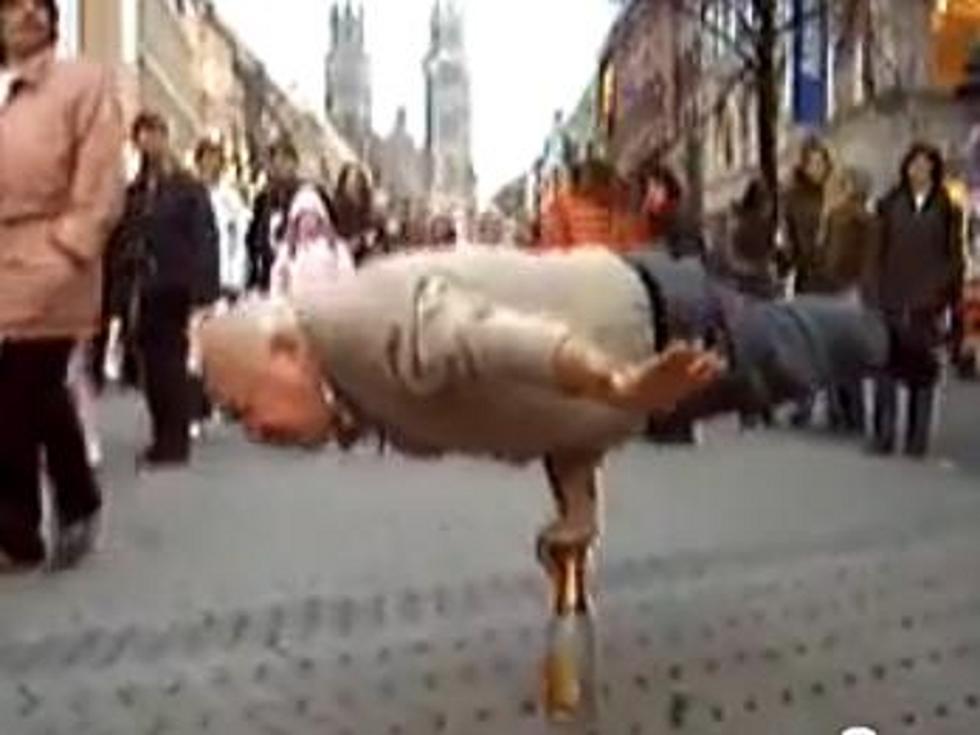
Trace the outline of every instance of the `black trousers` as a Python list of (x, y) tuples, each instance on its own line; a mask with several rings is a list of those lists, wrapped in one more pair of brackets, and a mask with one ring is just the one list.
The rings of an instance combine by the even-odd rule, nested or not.
[(829, 408), (831, 428), (836, 431), (860, 433), (864, 431), (865, 425), (865, 405), (863, 385), (860, 380), (852, 380), (840, 384), (832, 388), (829, 393)]
[(74, 342), (68, 339), (11, 341), (0, 344), (0, 549), (18, 561), (34, 563), (43, 559), (44, 549), (40, 534), (41, 509), (40, 480), (42, 449), (47, 460), (47, 471), (52, 481), (55, 513), (62, 526), (90, 517), (101, 508), (101, 495), (93, 473), (87, 461), (83, 436), (76, 410), (66, 386), (67, 365)]
[(899, 387), (904, 386), (907, 390), (907, 422), (904, 450), (914, 456), (923, 456), (928, 453), (933, 427), (936, 402), (936, 390), (941, 374), (940, 347), (942, 343), (941, 315), (936, 312), (914, 312), (910, 314), (886, 314), (893, 337), (893, 355), (888, 372), (876, 381), (874, 407), (874, 443), (878, 451), (889, 452), (895, 449), (897, 444), (898, 400)]
[(151, 420), (152, 437), (150, 451), (153, 456), (160, 459), (186, 459), (190, 451), (189, 428), (191, 413), (191, 395), (187, 365), (189, 344), (187, 332), (191, 308), (191, 298), (188, 290), (176, 288), (150, 290), (142, 296), (138, 334), (142, 360), (142, 374), (145, 397)]

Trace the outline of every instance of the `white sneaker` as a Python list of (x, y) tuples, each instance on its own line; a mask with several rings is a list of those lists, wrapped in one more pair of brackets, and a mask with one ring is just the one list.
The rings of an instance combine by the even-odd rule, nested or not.
[(203, 428), (201, 422), (197, 421), (190, 422), (189, 431), (189, 435), (192, 440), (196, 441), (201, 439), (203, 435)]

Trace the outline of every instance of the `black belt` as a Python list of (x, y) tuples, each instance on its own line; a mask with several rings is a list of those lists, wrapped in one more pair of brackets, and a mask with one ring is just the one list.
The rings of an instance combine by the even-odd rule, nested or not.
[(666, 303), (660, 286), (650, 272), (627, 254), (623, 256), (623, 261), (639, 278), (649, 299), (650, 307), (651, 326), (653, 331), (655, 351), (660, 352), (665, 350), (670, 341), (670, 331), (668, 327), (668, 315)]

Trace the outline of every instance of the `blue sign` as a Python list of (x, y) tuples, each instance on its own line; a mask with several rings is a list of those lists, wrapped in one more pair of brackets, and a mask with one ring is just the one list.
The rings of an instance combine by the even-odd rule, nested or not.
[(822, 126), (826, 122), (828, 114), (829, 72), (828, 16), (824, 0), (793, 0), (793, 45), (792, 86), (793, 118), (798, 124), (816, 127)]

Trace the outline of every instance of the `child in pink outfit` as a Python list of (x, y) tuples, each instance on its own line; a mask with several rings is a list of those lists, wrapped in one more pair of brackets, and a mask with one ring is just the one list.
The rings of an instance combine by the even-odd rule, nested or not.
[(274, 296), (302, 297), (329, 291), (331, 284), (354, 272), (354, 261), (348, 247), (338, 236), (322, 198), (313, 185), (305, 185), (297, 192), (289, 211), (285, 237), (278, 246), (271, 276), (271, 291)]

